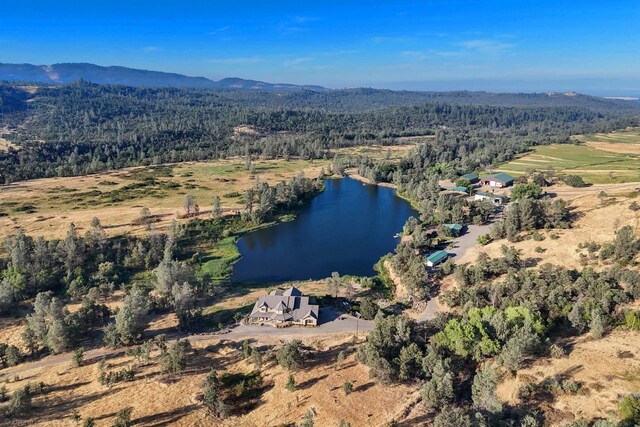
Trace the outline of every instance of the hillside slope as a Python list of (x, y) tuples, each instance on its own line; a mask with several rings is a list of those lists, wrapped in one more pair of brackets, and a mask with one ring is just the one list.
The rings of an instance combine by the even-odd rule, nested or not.
[(116, 84), (134, 86), (201, 88), (224, 89), (257, 89), (267, 91), (286, 91), (307, 89), (312, 90), (326, 90), (319, 86), (302, 86), (290, 84), (275, 84), (238, 78), (226, 78), (219, 81), (212, 80), (202, 77), (191, 77), (180, 74), (129, 68), (120, 66), (110, 66), (106, 67), (88, 63), (64, 63), (49, 65), (15, 64), (0, 63), (0, 80), (13, 81), (21, 81), (51, 84), (64, 84), (73, 82), (81, 79), (100, 84)]

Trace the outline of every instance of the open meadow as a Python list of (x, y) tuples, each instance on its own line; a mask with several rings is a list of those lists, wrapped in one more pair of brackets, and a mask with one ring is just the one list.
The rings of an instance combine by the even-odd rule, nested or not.
[(534, 147), (532, 151), (497, 167), (498, 171), (504, 172), (516, 175), (521, 175), (532, 169), (543, 170), (551, 168), (562, 173), (580, 175), (586, 183), (597, 184), (608, 184), (640, 181), (640, 131), (636, 129), (631, 129), (626, 131), (614, 132), (606, 134), (582, 135), (574, 137), (576, 144), (560, 144)]
[[(94, 217), (98, 218), (109, 236), (128, 232), (137, 233), (145, 231), (145, 226), (135, 223), (142, 208), (148, 208), (153, 216), (155, 229), (163, 230), (174, 220), (181, 220), (185, 195), (190, 194), (199, 207), (201, 215), (209, 215), (214, 196), (220, 197), (224, 212), (234, 212), (243, 207), (242, 193), (259, 181), (273, 185), (281, 181), (287, 181), (301, 172), (308, 178), (318, 177), (323, 169), (328, 172), (331, 159), (319, 160), (252, 160), (252, 170), (247, 169), (244, 159), (233, 158), (208, 162), (189, 162), (156, 166), (131, 168), (84, 176), (40, 179), (16, 183), (0, 188), (0, 238), (14, 233), (21, 228), (29, 235), (57, 238), (64, 236), (70, 223), (74, 223), (80, 231), (86, 230)], [(411, 144), (391, 147), (381, 146), (358, 147), (336, 150), (339, 156), (359, 155), (379, 159), (389, 157), (389, 161), (397, 161), (411, 148)]]

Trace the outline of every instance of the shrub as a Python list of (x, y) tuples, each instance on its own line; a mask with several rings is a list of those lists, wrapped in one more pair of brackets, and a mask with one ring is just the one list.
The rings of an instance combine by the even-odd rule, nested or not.
[(113, 426), (116, 427), (129, 427), (131, 424), (131, 419), (132, 407), (128, 407), (120, 410), (116, 413), (116, 417)]
[(343, 384), (343, 390), (347, 396), (348, 395), (352, 393), (351, 392), (353, 391), (353, 384), (350, 382), (348, 381)]
[(79, 348), (75, 350), (74, 350), (72, 358), (72, 363), (74, 367), (78, 367), (82, 366), (84, 359), (84, 350), (83, 348)]
[(0, 342), (0, 366), (15, 366), (22, 361), (22, 356), (19, 350), (16, 346), (12, 345), (8, 345)]
[(314, 419), (315, 415), (312, 409), (310, 409), (305, 412), (300, 427), (314, 427)]
[(473, 380), (472, 387), (472, 397), (475, 408), (482, 410), (497, 413), (502, 410), (502, 405), (496, 394), (496, 389), (499, 379), (497, 371), (490, 365), (486, 364), (478, 370), (476, 375)]
[(377, 303), (370, 297), (364, 297), (360, 304), (360, 313), (362, 317), (366, 320), (370, 320), (374, 319), (379, 309)]
[(566, 352), (563, 347), (555, 343), (551, 345), (549, 349), (551, 357), (556, 358), (560, 358), (566, 356)]
[(340, 368), (344, 361), (346, 357), (344, 350), (341, 350), (338, 354), (336, 358), (336, 366), (335, 364), (336, 369)]
[(510, 198), (514, 201), (522, 199), (533, 199), (537, 198), (541, 195), (542, 191), (541, 187), (533, 182), (528, 184), (517, 184), (514, 186), (510, 196)]
[(477, 242), (481, 245), (486, 245), (492, 242), (493, 239), (490, 234), (483, 234), (485, 235), (481, 235), (477, 238)]
[(561, 181), (568, 185), (572, 187), (580, 188), (582, 187), (586, 187), (587, 185), (581, 177), (577, 175), (561, 175), (560, 177)]
[(226, 405), (222, 399), (220, 389), (222, 388), (216, 372), (212, 369), (205, 380), (203, 385), (204, 389), (203, 394), (203, 400), (208, 409), (212, 411), (215, 416), (221, 418), (225, 418), (227, 414), (228, 410)]
[(630, 329), (633, 330), (640, 330), (640, 311), (630, 311), (626, 313), (625, 318), (625, 326)]
[(471, 419), (464, 409), (456, 407), (443, 407), (434, 419), (433, 424), (434, 427), (450, 427), (454, 426), (459, 427), (471, 427), (474, 425)]
[(292, 392), (295, 391), (296, 385), (296, 383), (294, 375), (291, 372), (288, 377), (287, 383), (286, 383), (285, 387), (288, 391)]
[(640, 422), (640, 398), (636, 395), (624, 397), (620, 402), (619, 407), (620, 416), (623, 420), (636, 423)]
[(187, 355), (192, 349), (190, 342), (186, 339), (182, 340), (179, 340), (175, 342), (169, 347), (167, 351), (162, 354), (160, 360), (165, 371), (171, 373), (175, 373), (183, 371), (186, 367), (186, 361)]
[(293, 340), (288, 342), (281, 348), (277, 351), (276, 356), (279, 365), (289, 370), (296, 370), (302, 367), (304, 361), (304, 357), (302, 351), (302, 342), (299, 340)]
[(426, 405), (432, 408), (438, 408), (453, 401), (454, 396), (453, 379), (453, 375), (442, 360), (438, 360), (433, 368), (431, 379), (424, 384), (422, 391), (422, 398)]
[(18, 417), (26, 415), (30, 412), (32, 408), (31, 397), (28, 386), (15, 390), (11, 397), (10, 401), (7, 408), (7, 415), (10, 417)]

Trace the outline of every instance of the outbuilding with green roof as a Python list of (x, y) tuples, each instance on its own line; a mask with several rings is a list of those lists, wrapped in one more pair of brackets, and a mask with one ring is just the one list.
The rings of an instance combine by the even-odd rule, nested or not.
[(490, 175), (481, 179), (481, 184), (487, 186), (500, 188), (509, 186), (513, 184), (515, 178), (509, 174), (503, 173), (498, 173), (496, 174)]
[(433, 267), (445, 261), (449, 257), (449, 253), (443, 250), (439, 250), (431, 254), (427, 257), (427, 266), (429, 267)]

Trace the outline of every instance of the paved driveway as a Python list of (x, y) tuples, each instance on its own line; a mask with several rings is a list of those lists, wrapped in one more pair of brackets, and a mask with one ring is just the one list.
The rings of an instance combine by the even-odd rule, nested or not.
[[(341, 315), (330, 308), (321, 308), (320, 313), (321, 324), (317, 327), (299, 327), (275, 328), (270, 326), (242, 325), (231, 328), (225, 333), (211, 333), (188, 335), (180, 338), (186, 338), (192, 343), (213, 340), (241, 340), (253, 338), (260, 342), (260, 338), (269, 340), (275, 338), (284, 340), (334, 334), (355, 333), (357, 328), (361, 334), (372, 330), (373, 322), (347, 315)], [(28, 362), (11, 368), (0, 370), (0, 379), (23, 373), (32, 369), (51, 367), (64, 363), (70, 364), (72, 358), (71, 353), (62, 353), (64, 354), (52, 355), (32, 362)], [(87, 361), (98, 358), (124, 354), (125, 348), (112, 349), (103, 347), (86, 351), (84, 357)]]
[[(454, 260), (459, 259), (464, 256), (468, 250), (478, 245), (477, 238), (482, 235), (489, 233), (492, 223), (492, 222), (482, 225), (468, 225), (464, 234), (454, 240), (451, 246), (446, 249), (446, 251), (454, 256)], [(437, 297), (428, 301), (425, 310), (418, 316), (417, 321), (419, 322), (423, 322), (434, 318), (438, 311), (438, 306)]]
[(455, 239), (451, 247), (447, 248), (447, 252), (452, 254), (459, 259), (470, 249), (478, 245), (477, 238), (482, 235), (489, 233), (492, 223), (481, 225), (468, 225), (465, 234)]

